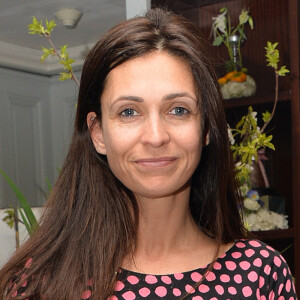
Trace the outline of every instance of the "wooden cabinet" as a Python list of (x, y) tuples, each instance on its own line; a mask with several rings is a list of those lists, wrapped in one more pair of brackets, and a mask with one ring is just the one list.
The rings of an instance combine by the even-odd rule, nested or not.
[(265, 48), (267, 41), (279, 42), (280, 60), (280, 65), (284, 64), (291, 72), (285, 77), (280, 78), (279, 89), (279, 102), (275, 116), (268, 128), (272, 133), (276, 151), (269, 153), (268, 169), (271, 186), (285, 199), (290, 228), (286, 230), (277, 230), (254, 233), (261, 239), (280, 251), (293, 244), (283, 255), (287, 260), (296, 279), (296, 289), (300, 295), (300, 115), (299, 54), (300, 41), (299, 37), (300, 23), (300, 3), (296, 0), (237, 0), (233, 1), (211, 0), (152, 0), (152, 6), (158, 6), (167, 7), (175, 12), (183, 15), (199, 25), (202, 30), (204, 38), (208, 40), (211, 56), (216, 66), (216, 71), (222, 77), (226, 71), (222, 69), (223, 63), (228, 57), (225, 47), (213, 47), (211, 33), (212, 17), (216, 16), (222, 7), (227, 7), (233, 20), (238, 20), (238, 16), (243, 8), (249, 9), (254, 21), (254, 31), (246, 27), (247, 40), (242, 47), (243, 65), (247, 67), (250, 75), (255, 78), (257, 85), (257, 91), (255, 96), (247, 98), (224, 100), (224, 104), (229, 122), (235, 123), (241, 115), (246, 113), (249, 105), (259, 112), (263, 112), (267, 109), (271, 109), (274, 98), (275, 83), (273, 69), (266, 66), (265, 57)]

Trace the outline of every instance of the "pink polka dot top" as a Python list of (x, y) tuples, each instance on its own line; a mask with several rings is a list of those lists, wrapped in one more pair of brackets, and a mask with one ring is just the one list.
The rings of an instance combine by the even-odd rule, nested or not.
[(201, 283), (197, 285), (207, 270), (207, 266), (192, 271), (174, 274), (160, 275), (143, 274), (130, 271), (121, 270), (120, 277), (116, 284), (115, 293), (109, 300), (173, 299), (181, 299), (184, 295), (188, 295), (183, 299), (197, 300), (240, 299), (259, 299), (264, 300), (268, 299), (289, 300), (293, 300), (297, 299), (295, 289), (289, 268), (283, 257), (271, 247), (257, 240), (243, 240), (235, 242), (235, 245), (216, 261), (212, 269)]
[[(249, 299), (272, 300), (296, 300), (297, 298), (293, 281), (288, 265), (282, 256), (274, 249), (260, 241), (252, 239), (253, 240), (238, 240), (225, 254), (218, 258), (210, 272), (203, 278), (209, 266), (207, 266), (190, 271), (181, 273), (161, 275), (143, 274), (122, 269), (120, 271), (114, 294), (106, 300), (150, 300), (163, 299), (168, 300), (181, 299), (186, 296), (184, 299), (193, 300), (218, 300), (229, 299), (234, 300)], [(92, 289), (92, 283), (89, 283), (87, 289), (82, 292), (81, 299), (93, 300)], [(20, 289), (14, 296), (23, 295), (27, 285), (27, 280)], [(32, 260), (28, 259), (26, 267), (29, 268)]]

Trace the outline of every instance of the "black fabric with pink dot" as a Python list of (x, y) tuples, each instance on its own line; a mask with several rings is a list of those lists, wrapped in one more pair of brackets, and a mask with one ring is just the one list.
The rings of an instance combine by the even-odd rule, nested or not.
[[(297, 298), (291, 274), (288, 266), (283, 257), (275, 250), (269, 246), (257, 240), (240, 240), (215, 262), (212, 269), (207, 275), (200, 285), (198, 284), (207, 270), (208, 266), (191, 271), (182, 273), (163, 275), (154, 275), (138, 273), (121, 269), (119, 275), (119, 279), (116, 284), (114, 295), (107, 300), (147, 300), (165, 299), (167, 300), (180, 299), (187, 294), (184, 299), (193, 300), (234, 300), (249, 299), (272, 300), (296, 300)], [(88, 288), (82, 292), (81, 299), (85, 299), (92, 300), (92, 280), (87, 284)], [(21, 289), (15, 292), (13, 297), (24, 295), (29, 280), (26, 280), (22, 285)], [(26, 263), (25, 268), (30, 268), (33, 259), (29, 259)]]
[(218, 259), (211, 270), (201, 284), (195, 288), (195, 286), (201, 279), (207, 268), (206, 267), (187, 272), (167, 275), (155, 275), (143, 274), (129, 271), (121, 270), (120, 279), (117, 283), (115, 294), (109, 300), (175, 299), (179, 299), (188, 292), (189, 294), (185, 299), (197, 300), (240, 299), (253, 299), (270, 300), (274, 299), (285, 300), (293, 300), (297, 299), (294, 286), (289, 268), (285, 261), (279, 253), (269, 246), (257, 240), (243, 240), (236, 242), (234, 246)]

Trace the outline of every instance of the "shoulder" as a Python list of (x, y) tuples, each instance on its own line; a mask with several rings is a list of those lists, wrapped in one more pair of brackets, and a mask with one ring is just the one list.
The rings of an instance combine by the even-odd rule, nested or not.
[(295, 293), (295, 289), (292, 276), (288, 264), (280, 253), (272, 247), (261, 241), (254, 239), (248, 239), (246, 240), (238, 240), (231, 249), (227, 251), (223, 258), (223, 265), (226, 269), (230, 269), (241, 275), (240, 278), (243, 278), (243, 282), (247, 281), (249, 284), (255, 284), (257, 291), (260, 295), (273, 295), (287, 297), (287, 299), (296, 299)]
[(281, 254), (276, 250), (267, 244), (263, 242), (256, 239), (246, 239), (242, 240), (237, 240), (233, 246), (226, 253), (226, 259), (234, 259), (238, 261), (240, 265), (247, 264), (253, 265), (256, 267), (264, 268), (267, 273), (269, 268), (282, 268), (287, 267), (287, 263)]

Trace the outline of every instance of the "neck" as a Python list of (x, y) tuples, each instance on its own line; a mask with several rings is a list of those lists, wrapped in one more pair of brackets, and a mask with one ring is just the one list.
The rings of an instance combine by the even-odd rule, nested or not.
[(138, 202), (140, 207), (140, 211), (138, 233), (138, 250), (144, 252), (145, 254), (149, 252), (153, 256), (154, 253), (158, 253), (162, 255), (171, 251), (188, 243), (191, 238), (195, 238), (199, 231), (192, 218), (189, 208), (189, 189), (174, 195), (166, 197), (153, 199), (138, 197)]

